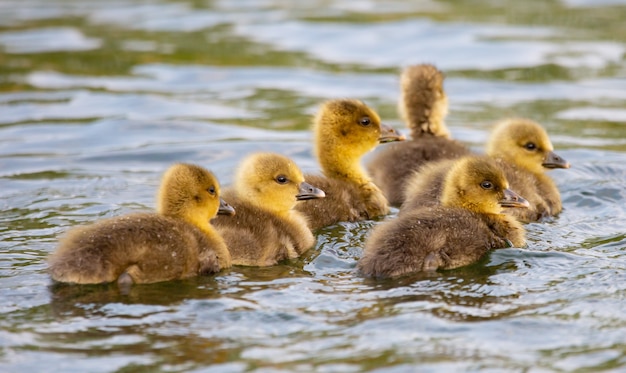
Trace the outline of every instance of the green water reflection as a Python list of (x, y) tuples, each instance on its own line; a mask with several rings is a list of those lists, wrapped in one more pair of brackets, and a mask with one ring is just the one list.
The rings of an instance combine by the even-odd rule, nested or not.
[[(626, 179), (626, 5), (612, 0), (514, 1), (389, 1), (385, 0), (289, 2), (277, 1), (118, 1), (16, 0), (0, 3), (0, 343), (0, 371), (190, 372), (531, 371), (620, 371), (626, 367), (625, 273)], [(175, 160), (206, 164), (227, 184), (239, 159), (251, 150), (275, 151), (291, 155), (306, 171), (317, 171), (308, 133), (312, 114), (323, 99), (348, 96), (363, 99), (377, 110), (385, 122), (403, 128), (397, 112), (398, 74), (403, 65), (428, 61), (443, 67), (451, 105), (448, 123), (454, 136), (480, 151), (494, 121), (506, 116), (525, 116), (541, 122), (551, 134), (556, 150), (574, 165), (552, 173), (563, 194), (564, 213), (552, 221), (528, 225), (529, 247), (496, 251), (471, 266), (433, 274), (416, 274), (392, 281), (363, 280), (353, 272), (369, 230), (380, 221), (336, 225), (317, 231), (318, 245), (298, 259), (269, 268), (237, 267), (214, 276), (120, 289), (116, 285), (86, 286), (51, 285), (44, 258), (53, 250), (58, 236), (70, 227), (105, 217), (153, 208), (156, 185), (164, 168)]]

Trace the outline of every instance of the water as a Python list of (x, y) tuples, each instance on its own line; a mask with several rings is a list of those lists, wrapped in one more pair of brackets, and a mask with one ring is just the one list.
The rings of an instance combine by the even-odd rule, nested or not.
[[(280, 1), (111, 1), (7, 0), (0, 2), (0, 356), (0, 371), (133, 372), (254, 372), (571, 371), (626, 371), (626, 58), (625, 2), (580, 0), (519, 2), (384, 1), (380, 0), (284, 2)], [(161, 172), (174, 161), (194, 162), (211, 168), (225, 185), (231, 183), (233, 168), (246, 153), (257, 150), (277, 151), (294, 158), (305, 171), (319, 170), (311, 152), (310, 118), (324, 98), (360, 97), (378, 110), (385, 122), (402, 129), (396, 110), (399, 70), (403, 65), (431, 61), (446, 72), (451, 109), (448, 124), (454, 136), (480, 151), (494, 121), (511, 115), (531, 117), (545, 125), (559, 154), (572, 162), (572, 169), (551, 172), (562, 192), (565, 212), (550, 222), (528, 225), (528, 247), (495, 251), (475, 265), (429, 275), (419, 274), (393, 281), (371, 281), (354, 276), (353, 270), (373, 221), (329, 227), (318, 232), (318, 246), (297, 260), (269, 268), (234, 268), (211, 277), (133, 287), (129, 294), (121, 294), (115, 286), (51, 286), (44, 259), (54, 249), (58, 237), (70, 227), (106, 217), (152, 209)]]

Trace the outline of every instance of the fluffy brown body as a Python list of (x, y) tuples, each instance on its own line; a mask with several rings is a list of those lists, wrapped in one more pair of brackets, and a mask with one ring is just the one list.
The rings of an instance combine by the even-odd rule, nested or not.
[(195, 227), (178, 219), (147, 213), (136, 214), (104, 220), (93, 225), (72, 230), (62, 240), (58, 249), (49, 260), (51, 276), (55, 281), (85, 284), (91, 284), (117, 281), (122, 273), (128, 273), (135, 283), (150, 283), (184, 278), (217, 272), (221, 269), (214, 247), (224, 244), (220, 238), (210, 237)]
[(323, 198), (325, 193), (305, 182), (299, 167), (287, 157), (270, 153), (252, 154), (242, 162), (235, 179), (234, 187), (225, 191), (224, 195), (238, 212), (234, 217), (218, 217), (213, 222), (227, 244), (231, 254), (233, 265), (266, 266), (274, 265), (283, 260), (297, 258), (315, 244), (315, 239), (304, 216), (293, 208), (298, 203), (308, 203), (312, 201), (298, 202), (300, 200)]
[(525, 242), (525, 230), (514, 217), (500, 213), (503, 206), (525, 207), (529, 203), (508, 189), (508, 184), (501, 169), (491, 159), (484, 157), (466, 157), (457, 161), (454, 166), (446, 175), (440, 203), (405, 211), (395, 219), (381, 224), (374, 228), (365, 245), (363, 256), (359, 261), (357, 267), (362, 275), (374, 277), (393, 277), (415, 272), (457, 268), (475, 262), (490, 250), (512, 246), (523, 246)]
[(313, 128), (315, 136), (315, 152), (324, 175), (304, 175), (307, 181), (325, 191), (326, 199), (310, 201), (298, 205), (296, 209), (305, 214), (314, 230), (343, 221), (357, 221), (374, 218), (389, 213), (388, 201), (381, 191), (372, 181), (360, 163), (363, 156), (382, 142), (404, 140), (404, 137), (388, 126), (382, 124), (376, 112), (360, 101), (344, 99), (329, 101), (323, 104), (315, 118)]
[(164, 176), (158, 199), (159, 205), (158, 213), (140, 213), (103, 220), (89, 226), (72, 228), (60, 241), (57, 249), (49, 258), (49, 271), (54, 281), (83, 284), (93, 284), (117, 281), (124, 283), (150, 283), (184, 278), (216, 272), (230, 265), (230, 255), (223, 240), (209, 224), (209, 220), (219, 212), (232, 213), (232, 208), (220, 202), (218, 182), (212, 174), (197, 165), (179, 164), (170, 168)]
[(399, 104), (399, 110), (407, 126), (411, 132), (411, 139), (407, 141), (389, 145), (377, 152), (367, 166), (369, 172), (375, 184), (379, 186), (391, 205), (398, 206), (404, 202), (404, 185), (413, 172), (419, 170), (425, 163), (443, 159), (455, 159), (470, 153), (468, 148), (461, 143), (450, 138), (450, 134), (445, 124), (445, 119), (448, 109), (448, 101), (443, 86), (444, 75), (435, 66), (427, 64), (408, 66), (401, 75), (401, 98)]

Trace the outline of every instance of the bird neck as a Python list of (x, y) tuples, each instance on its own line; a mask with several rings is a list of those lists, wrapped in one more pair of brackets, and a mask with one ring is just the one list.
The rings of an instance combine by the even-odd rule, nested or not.
[(327, 178), (344, 180), (359, 185), (368, 184), (372, 181), (363, 167), (359, 162), (352, 161), (345, 159), (341, 159), (326, 163), (327, 164), (321, 163), (322, 169)]
[(197, 217), (192, 217), (189, 219), (185, 219), (188, 221), (192, 224), (198, 228), (204, 233), (209, 236), (213, 236), (217, 234), (217, 232), (213, 226), (205, 219), (201, 219)]
[(556, 191), (556, 193), (558, 193), (558, 189), (555, 182), (554, 181), (548, 174), (544, 172), (539, 172), (541, 173), (535, 173), (536, 179), (537, 177), (537, 181), (536, 185), (537, 185), (543, 190), (549, 190)]
[(219, 262), (221, 268), (227, 268), (231, 267), (231, 255), (225, 242), (221, 235), (217, 231), (210, 223), (210, 222), (205, 219), (200, 218), (196, 216), (196, 217), (189, 219), (185, 219), (202, 231), (209, 240), (210, 240)]
[(199, 229), (212, 244), (212, 247), (218, 258), (220, 264), (220, 268), (227, 268), (231, 266), (231, 255), (227, 247), (225, 242), (221, 236), (217, 231), (210, 223), (206, 216), (202, 214), (197, 214), (181, 211), (172, 212), (165, 208), (161, 207), (158, 212), (161, 214), (176, 219), (185, 221)]
[(450, 207), (456, 207), (465, 209), (478, 214), (498, 214), (493, 211), (485, 211), (485, 206), (479, 203), (472, 202), (462, 198), (451, 198), (447, 195), (443, 196), (441, 201), (442, 205)]
[(276, 194), (272, 194), (271, 191), (251, 190), (247, 188), (240, 188), (235, 190), (236, 198), (246, 204), (275, 216), (282, 217), (288, 216), (290, 211), (292, 210), (296, 203), (295, 196), (289, 197), (293, 200), (281, 193)]
[(515, 217), (508, 214), (503, 213), (501, 214), (483, 214), (483, 217), (492, 231), (499, 237), (507, 240), (515, 247), (523, 247), (526, 243), (526, 231), (522, 224)]
[(217, 231), (215, 230), (206, 217), (195, 214), (188, 213), (188, 214), (183, 213), (183, 215), (178, 217), (193, 225), (199, 229), (208, 236), (211, 237), (218, 235)]
[(502, 151), (491, 151), (488, 155), (500, 161), (500, 162), (507, 163), (511, 166), (519, 170), (525, 171), (531, 173), (537, 177), (543, 176), (545, 171), (544, 167), (539, 163), (538, 163), (533, 160), (523, 160), (513, 154), (507, 153), (504, 148)]
[(289, 222), (298, 226), (303, 226), (308, 228), (309, 225), (307, 220), (305, 216), (300, 212), (299, 211), (294, 209), (295, 210), (290, 210), (285, 214), (282, 217)]
[[(348, 181), (360, 185), (372, 182), (367, 173), (360, 163), (360, 157), (356, 157), (345, 154), (340, 154), (339, 152), (332, 157), (319, 156), (320, 165), (323, 172), (326, 177)], [(327, 154), (329, 153), (320, 152), (318, 154)]]

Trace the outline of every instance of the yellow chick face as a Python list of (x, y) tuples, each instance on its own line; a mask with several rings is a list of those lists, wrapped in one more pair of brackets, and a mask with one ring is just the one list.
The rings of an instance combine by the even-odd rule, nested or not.
[(360, 160), (363, 155), (375, 148), (378, 143), (397, 141), (401, 141), (406, 138), (389, 126), (382, 124), (377, 113), (362, 102), (357, 100), (342, 99), (328, 101), (323, 104), (314, 120), (315, 152), (323, 172), (327, 177), (347, 179), (359, 184), (367, 183), (369, 179), (360, 164)]
[(207, 222), (218, 214), (233, 215), (235, 210), (220, 198), (220, 186), (215, 176), (210, 172), (199, 166), (181, 163), (172, 166), (166, 171), (157, 197), (159, 213), (168, 216), (186, 218), (191, 221)]
[(509, 185), (502, 170), (498, 167), (492, 159), (485, 157), (465, 157), (456, 162), (447, 174), (441, 198), (441, 203), (446, 206), (452, 206), (461, 207), (478, 213), (499, 214), (503, 207), (517, 207), (526, 208), (530, 205), (525, 199), (508, 189)]
[(547, 133), (543, 127), (537, 123), (526, 119), (509, 119), (498, 124), (494, 129), (487, 145), (487, 154), (493, 157), (500, 158), (508, 162), (516, 165), (536, 174), (540, 174), (544, 172), (546, 168), (569, 168), (569, 163), (565, 160), (553, 152), (553, 146)]
[(284, 214), (291, 210), (299, 200), (311, 199), (325, 197), (324, 192), (310, 185), (304, 181), (304, 177), (298, 166), (290, 159), (282, 155), (271, 153), (257, 153), (249, 156), (243, 160), (236, 174), (235, 187), (238, 196), (254, 205), (278, 214)]
[(315, 142), (318, 146), (317, 151), (318, 158), (324, 158), (324, 151), (333, 149), (333, 157), (354, 159), (360, 157), (373, 149), (378, 143), (399, 140), (402, 136), (388, 126), (381, 124), (380, 118), (377, 113), (362, 102), (357, 100), (344, 99), (328, 101), (322, 105), (314, 121)]

